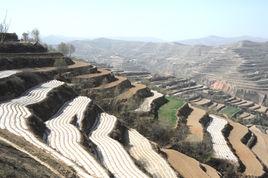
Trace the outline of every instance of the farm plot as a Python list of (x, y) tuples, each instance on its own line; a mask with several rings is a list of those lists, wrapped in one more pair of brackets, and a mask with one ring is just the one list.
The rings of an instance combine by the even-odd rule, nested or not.
[(192, 108), (192, 112), (190, 114), (187, 119), (187, 126), (189, 127), (190, 133), (187, 137), (186, 139), (191, 142), (201, 142), (203, 139), (203, 135), (204, 135), (203, 131), (203, 127), (201, 123), (200, 122), (201, 119), (206, 115), (206, 111), (192, 106), (188, 106), (191, 108)]
[(228, 120), (229, 124), (234, 128), (231, 131), (229, 136), (228, 137), (230, 142), (238, 157), (245, 166), (245, 169), (244, 174), (250, 176), (262, 176), (264, 173), (263, 167), (251, 150), (246, 145), (241, 142), (242, 138), (249, 132), (248, 128), (238, 123)]
[(212, 117), (212, 121), (210, 124), (207, 128), (207, 130), (210, 134), (212, 138), (214, 154), (215, 158), (222, 159), (230, 160), (231, 161), (237, 163), (238, 161), (237, 157), (233, 154), (226, 141), (224, 136), (223, 135), (222, 131), (224, 128), (228, 123), (226, 120), (219, 117), (215, 115), (210, 115), (211, 119)]
[(184, 177), (187, 178), (211, 178), (211, 177), (215, 178), (219, 178), (220, 176), (218, 175), (216, 170), (211, 167), (206, 165), (201, 165), (203, 166), (210, 171), (205, 172), (201, 167), (200, 162), (192, 158), (177, 151), (170, 149), (165, 149), (163, 150), (167, 155), (168, 160), (172, 167)]
[(127, 178), (132, 177), (140, 177), (138, 178), (149, 177), (140, 170), (138, 168), (133, 161), (122, 145), (118, 142), (110, 137), (109, 136), (109, 135), (112, 131), (118, 119), (114, 116), (110, 115), (106, 113), (101, 113), (99, 120), (94, 124), (96, 124), (94, 128), (94, 129), (89, 137), (97, 146), (99, 155), (102, 159), (103, 164), (110, 170), (115, 177), (123, 177)]
[(3, 71), (0, 71), (0, 79), (5, 78), (20, 72), (19, 70), (7, 70)]
[(132, 157), (139, 161), (141, 161), (144, 163), (145, 167), (146, 170), (153, 175), (158, 178), (164, 178), (168, 177), (170, 178), (175, 177), (173, 178), (177, 177), (175, 172), (173, 170), (164, 159), (158, 154), (153, 149), (149, 141), (135, 130), (131, 128), (128, 132), (129, 145), (130, 147), (129, 151)]
[(62, 109), (60, 109), (56, 115), (46, 122), (46, 125), (49, 130), (48, 131), (47, 141), (49, 146), (50, 146), (59, 152), (66, 157), (72, 160), (85, 169), (90, 175), (98, 177), (109, 177), (107, 173), (97, 161), (83, 148), (81, 144), (82, 140), (82, 136), (79, 130), (76, 126), (71, 123), (76, 116), (76, 120), (77, 119), (76, 123), (80, 123), (83, 119), (85, 111), (88, 105), (92, 101), (86, 97), (77, 97), (72, 101), (66, 103)]
[(79, 176), (84, 177), (92, 177), (73, 162), (67, 158), (63, 156), (53, 149), (44, 143), (39, 140), (31, 131), (26, 122), (27, 118), (31, 117), (31, 113), (27, 107), (29, 105), (34, 104), (40, 102), (46, 98), (48, 92), (64, 84), (65, 83), (55, 80), (53, 80), (46, 83), (37, 86), (31, 89), (24, 95), (18, 98), (12, 100), (8, 102), (0, 104), (0, 129), (6, 129), (10, 132), (16, 135), (20, 136), (37, 147), (51, 154), (52, 156), (68, 165), (69, 166), (74, 168), (77, 172)]
[(166, 97), (166, 98), (168, 101), (169, 102), (160, 107), (158, 114), (159, 120), (168, 120), (175, 128), (177, 121), (177, 111), (185, 102), (181, 99), (180, 99), (173, 97)]
[(144, 102), (141, 104), (139, 108), (134, 111), (139, 112), (150, 112), (151, 110), (151, 105), (155, 99), (156, 100), (158, 98), (162, 97), (163, 95), (163, 94), (153, 90), (151, 90), (153, 94), (153, 96), (145, 98)]
[(257, 138), (257, 142), (252, 148), (252, 150), (258, 157), (267, 168), (268, 166), (268, 154), (267, 156), (268, 150), (268, 135), (261, 132), (256, 126), (252, 126), (251, 128), (250, 126), (250, 130), (255, 134)]
[(193, 103), (199, 106), (211, 105), (209, 104), (211, 104), (211, 100), (204, 98), (202, 100), (194, 102)]
[(241, 111), (239, 108), (234, 107), (230, 106), (227, 106), (220, 111), (220, 112), (224, 114), (225, 114), (230, 118), (236, 115), (237, 113)]

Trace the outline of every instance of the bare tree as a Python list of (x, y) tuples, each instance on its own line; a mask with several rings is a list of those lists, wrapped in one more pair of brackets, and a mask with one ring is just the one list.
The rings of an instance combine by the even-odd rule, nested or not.
[(67, 56), (69, 53), (69, 48), (67, 44), (62, 42), (63, 43), (61, 43), (57, 46), (57, 50), (62, 53), (63, 53), (64, 56)]
[(29, 33), (24, 32), (22, 35), (22, 39), (24, 42), (28, 42), (29, 40)]
[(0, 43), (3, 43), (5, 41), (6, 33), (8, 32), (9, 28), (9, 24), (7, 22), (7, 11), (3, 20), (0, 24)]
[(31, 35), (32, 37), (34, 42), (36, 43), (40, 42), (40, 34), (39, 30), (35, 28), (35, 29), (32, 30)]
[(70, 58), (71, 56), (75, 51), (75, 47), (71, 44), (69, 44), (69, 54)]

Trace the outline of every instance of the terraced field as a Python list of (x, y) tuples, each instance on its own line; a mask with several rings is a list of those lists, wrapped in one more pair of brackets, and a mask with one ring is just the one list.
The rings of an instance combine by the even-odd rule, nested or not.
[(80, 123), (81, 120), (83, 120), (83, 113), (85, 112), (87, 105), (92, 101), (86, 97), (78, 97), (73, 100), (65, 104), (62, 109), (60, 109), (56, 115), (51, 118), (46, 124), (48, 131), (47, 141), (49, 146), (56, 150), (64, 156), (72, 160), (85, 169), (88, 173), (94, 177), (109, 177), (108, 173), (102, 167), (94, 158), (94, 157), (85, 150), (82, 145), (83, 140), (82, 138), (82, 134), (75, 125), (71, 124), (75, 116), (77, 117), (76, 123)]
[(133, 177), (149, 177), (145, 174), (140, 170), (138, 168), (132, 160), (131, 158), (121, 144), (116, 141), (110, 137), (109, 136), (109, 135), (112, 131), (118, 119), (114, 116), (110, 115), (106, 113), (101, 113), (99, 120), (96, 123), (90, 136), (88, 137), (97, 145), (99, 157), (101, 157), (101, 160), (105, 166), (106, 167), (110, 170), (115, 177), (126, 177), (124, 178)]
[(128, 131), (129, 144), (130, 148), (129, 152), (132, 156), (133, 157), (137, 160), (145, 164), (145, 169), (155, 177), (159, 177), (163, 178), (167, 177), (171, 178), (173, 177), (177, 177), (175, 172), (171, 169), (167, 162), (158, 154), (155, 151), (152, 147), (149, 141), (135, 130), (132, 129)]
[(0, 123), (0, 129), (6, 129), (10, 132), (16, 135), (20, 136), (37, 147), (43, 149), (53, 155), (57, 159), (61, 160), (66, 164), (74, 168), (80, 176), (84, 177), (84, 175), (89, 176), (85, 171), (75, 165), (75, 163), (71, 162), (68, 158), (64, 157), (60, 154), (45, 144), (35, 136), (26, 123), (28, 118), (31, 116), (31, 113), (26, 106), (36, 103), (40, 102), (46, 98), (48, 92), (59, 86), (63, 85), (63, 82), (58, 81), (54, 80), (40, 85), (31, 89), (24, 95), (18, 98), (14, 99), (9, 102), (0, 104), (0, 109), (1, 116)]
[(231, 131), (229, 136), (228, 137), (229, 140), (239, 160), (245, 165), (245, 169), (244, 174), (250, 176), (262, 176), (264, 173), (263, 167), (259, 161), (250, 149), (246, 145), (241, 142), (242, 138), (249, 132), (248, 128), (238, 123), (236, 123), (230, 120), (228, 120), (228, 121), (233, 128)]
[(227, 115), (229, 118), (233, 117), (233, 116), (239, 112), (240, 112), (240, 109), (235, 107), (227, 106), (223, 108), (220, 112)]
[(185, 102), (183, 100), (175, 98), (176, 97), (167, 97), (165, 98), (169, 101), (161, 107), (160, 108), (158, 112), (158, 116), (160, 120), (168, 120), (172, 125), (176, 126), (177, 120), (177, 111)]
[(190, 135), (187, 136), (187, 140), (191, 142), (201, 142), (203, 139), (204, 134), (203, 129), (203, 127), (201, 123), (200, 122), (203, 117), (207, 114), (206, 111), (192, 106), (189, 107), (193, 110), (192, 111), (188, 117), (187, 120), (187, 126), (188, 126), (190, 131)]
[[(164, 149), (163, 151), (167, 154), (168, 160), (172, 167), (180, 173), (183, 177), (188, 178), (198, 177), (207, 178), (211, 177), (215, 178), (219, 178), (220, 177), (217, 172), (216, 170), (211, 167), (206, 165), (202, 165), (196, 160), (181, 153), (171, 149)], [(207, 172), (202, 169), (201, 166), (205, 167), (207, 170)], [(183, 164), (180, 163), (184, 162), (183, 163)]]
[(163, 97), (163, 94), (156, 91), (152, 90), (153, 96), (145, 98), (145, 99), (141, 105), (139, 105), (141, 106), (134, 111), (139, 112), (150, 112), (151, 110), (151, 106), (154, 101), (155, 100), (161, 97)]
[(251, 131), (255, 134), (257, 138), (257, 142), (252, 148), (252, 150), (257, 156), (266, 167), (268, 166), (268, 157), (267, 153), (268, 149), (268, 135), (264, 133), (261, 132), (256, 126), (252, 126), (251, 128), (250, 126), (250, 131)]
[[(0, 62), (7, 65), (0, 66), (1, 101), (0, 106), (0, 150), (4, 142), (24, 154), (30, 157), (31, 162), (38, 162), (38, 167), (45, 167), (46, 174), (50, 172), (52, 177), (141, 177), (176, 177), (180, 174), (184, 177), (220, 177), (215, 169), (179, 152), (168, 149), (162, 149), (135, 130), (131, 128), (131, 122), (136, 124), (135, 120), (128, 123), (128, 119), (132, 119), (132, 114), (150, 120), (157, 110), (155, 104), (164, 99), (163, 94), (150, 89), (145, 85), (138, 83), (132, 84), (125, 76), (116, 76), (111, 70), (101, 69), (85, 62), (66, 58), (60, 53), (49, 53), (42, 48), (43, 52), (32, 52), (12, 54), (5, 54), (1, 53)], [(146, 72), (130, 72), (121, 73), (121, 75), (132, 76), (136, 81), (143, 77), (148, 81), (152, 81), (151, 87), (161, 87), (159, 91), (168, 94), (168, 103), (161, 107), (158, 113), (160, 120), (169, 119), (175, 126), (177, 119), (177, 110), (190, 99), (192, 104), (222, 112), (229, 116), (237, 115), (237, 119), (250, 120), (255, 113), (267, 114), (267, 107), (263, 106), (261, 102), (252, 102), (245, 98), (235, 97), (222, 97), (228, 106), (215, 102), (210, 98), (204, 98), (213, 92), (206, 87), (190, 78), (185, 79), (172, 76), (153, 76)], [(268, 165), (266, 135), (263, 130), (253, 126), (249, 129), (241, 124), (221, 118), (215, 115), (209, 115), (212, 119), (207, 128), (212, 138), (214, 153), (214, 158), (228, 161), (235, 166), (242, 162), (241, 168), (245, 176), (266, 176), (264, 173)], [(265, 70), (267, 69), (259, 56), (255, 56), (257, 60), (253, 61), (244, 56), (244, 51), (232, 51), (228, 48), (221, 48), (222, 52), (217, 59), (209, 59), (208, 63), (201, 65), (211, 74), (209, 78), (216, 81), (209, 83), (220, 89), (225, 89), (236, 94), (237, 88), (247, 88), (251, 91), (266, 91), (267, 85)], [(185, 140), (194, 146), (203, 143), (204, 129), (200, 121), (208, 116), (206, 111), (190, 105), (192, 110), (185, 120), (190, 133)], [(217, 75), (227, 71), (218, 66), (222, 65), (230, 69), (225, 75), (229, 81), (225, 83), (217, 81)], [(156, 127), (148, 137), (155, 140), (156, 136), (160, 137), (166, 133)], [(67, 66), (61, 68), (53, 65), (63, 59)], [(115, 117), (126, 111), (133, 111), (128, 113), (130, 118)], [(227, 54), (233, 55), (237, 53), (241, 54), (225, 60), (220, 58)], [(105, 108), (113, 109), (112, 105), (117, 112), (112, 116)], [(227, 128), (231, 129), (227, 139), (222, 131)], [(170, 145), (171, 141), (167, 146), (179, 150), (176, 144)], [(254, 67), (261, 71), (254, 72)], [(265, 98), (263, 94), (263, 102), (265, 105)], [(241, 107), (243, 111), (236, 111)], [(236, 89), (232, 84), (238, 85)], [(244, 78), (240, 82), (236, 80)], [(125, 107), (128, 109), (119, 110)]]
[(210, 115), (210, 116), (212, 119), (212, 121), (207, 128), (207, 130), (210, 134), (212, 138), (214, 154), (215, 158), (228, 160), (233, 162), (238, 163), (238, 159), (237, 158), (233, 153), (229, 147), (222, 132), (225, 127), (228, 123), (226, 120), (215, 115)]
[(4, 78), (8, 77), (12, 75), (21, 72), (18, 70), (6, 70), (4, 71), (0, 71), (0, 79), (3, 78)]

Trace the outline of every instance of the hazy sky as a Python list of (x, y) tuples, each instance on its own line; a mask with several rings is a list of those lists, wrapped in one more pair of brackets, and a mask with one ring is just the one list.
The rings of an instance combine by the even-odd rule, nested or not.
[(0, 19), (4, 16), (6, 9), (8, 12), (8, 17), (11, 21), (10, 32), (16, 32), (20, 35), (22, 32), (30, 30), (34, 28), (38, 28), (43, 36), (54, 34), (59, 35), (77, 37), (125, 37), (154, 37), (166, 40), (177, 40), (202, 37), (210, 35), (215, 35), (227, 37), (247, 35), (259, 37), (268, 37), (268, 0), (0, 0)]

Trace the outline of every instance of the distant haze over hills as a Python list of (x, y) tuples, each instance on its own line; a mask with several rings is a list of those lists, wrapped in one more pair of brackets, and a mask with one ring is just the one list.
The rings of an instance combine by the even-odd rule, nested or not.
[(200, 45), (215, 46), (224, 45), (234, 43), (241, 41), (247, 41), (260, 42), (264, 42), (268, 41), (268, 39), (261, 38), (257, 37), (248, 36), (232, 37), (229, 38), (216, 36), (209, 36), (207, 37), (195, 39), (190, 39), (179, 41), (178, 42), (183, 44), (192, 45)]
[[(230, 44), (235, 43), (241, 41), (265, 42), (268, 40), (268, 39), (256, 37), (248, 36), (233, 37), (227, 38), (229, 37), (212, 36), (208, 36), (208, 37), (192, 39), (181, 40), (175, 41), (178, 43), (189, 45), (197, 45), (216, 46)], [(46, 36), (41, 39), (45, 43), (53, 45), (59, 44), (61, 42), (69, 42), (77, 40), (90, 40), (97, 39), (99, 38), (88, 37), (90, 38), (82, 37), (71, 37), (55, 35), (49, 35), (51, 36)], [(166, 41), (158, 38), (150, 37), (107, 37), (107, 39), (119, 40), (126, 41), (149, 42), (159, 43), (166, 42), (168, 41)]]

